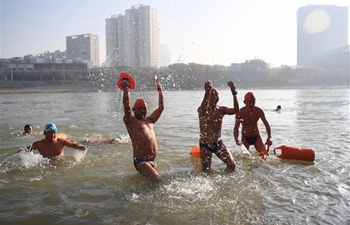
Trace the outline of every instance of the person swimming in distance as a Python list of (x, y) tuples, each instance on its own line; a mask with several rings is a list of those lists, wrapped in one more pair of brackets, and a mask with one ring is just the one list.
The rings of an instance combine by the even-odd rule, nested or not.
[(23, 133), (21, 134), (33, 134), (34, 132), (33, 126), (30, 124), (26, 124), (24, 127)]
[(276, 109), (274, 111), (280, 112), (281, 110), (281, 106), (279, 104)]
[(62, 138), (58, 138), (57, 135), (57, 129), (56, 125), (52, 123), (49, 123), (45, 125), (44, 134), (45, 138), (41, 140), (34, 142), (31, 147), (27, 151), (29, 152), (34, 150), (38, 150), (41, 155), (46, 158), (53, 159), (57, 157), (63, 157), (64, 155), (64, 147), (68, 147), (73, 148), (79, 150), (84, 150), (88, 149), (83, 145), (80, 145), (68, 139)]

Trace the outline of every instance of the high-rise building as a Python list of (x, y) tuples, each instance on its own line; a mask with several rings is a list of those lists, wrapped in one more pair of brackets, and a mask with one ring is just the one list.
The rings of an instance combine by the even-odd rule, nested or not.
[(320, 66), (320, 57), (326, 53), (335, 49), (339, 49), (348, 45), (348, 7), (329, 5), (307, 5), (309, 6), (299, 7), (297, 14), (297, 65), (304, 66)]
[(77, 60), (81, 60), (84, 62), (88, 63), (89, 66), (95, 67), (100, 65), (99, 58), (99, 38), (97, 35), (91, 34), (84, 34), (80, 35), (66, 36), (66, 45), (67, 49), (66, 51), (67, 59), (70, 59), (74, 61)]
[(140, 4), (125, 11), (125, 15), (120, 14), (111, 16), (111, 18), (106, 19), (106, 61), (109, 66), (124, 66), (147, 67), (154, 67), (158, 68), (160, 65), (160, 48), (159, 13), (154, 8)]

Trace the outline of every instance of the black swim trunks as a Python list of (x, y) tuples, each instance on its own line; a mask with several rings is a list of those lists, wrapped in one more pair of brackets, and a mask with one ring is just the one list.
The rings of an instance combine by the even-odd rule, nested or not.
[(155, 161), (149, 161), (145, 159), (140, 158), (136, 159), (138, 158), (134, 158), (134, 166), (137, 170), (137, 164), (141, 162), (146, 162), (150, 163), (153, 168), (154, 168), (155, 164)]
[(242, 136), (245, 138), (249, 145), (253, 145), (256, 141), (258, 137), (258, 135), (253, 137), (248, 137)]
[(202, 143), (199, 143), (201, 149), (202, 148), (203, 148), (213, 153), (216, 153), (217, 151), (218, 146), (222, 143), (222, 142), (221, 138), (218, 142), (211, 145), (207, 145)]

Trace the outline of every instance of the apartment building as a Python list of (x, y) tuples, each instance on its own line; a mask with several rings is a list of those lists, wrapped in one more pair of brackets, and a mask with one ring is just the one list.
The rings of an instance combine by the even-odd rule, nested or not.
[(154, 8), (140, 4), (140, 5), (133, 6), (125, 11), (125, 15), (121, 14), (111, 16), (111, 18), (106, 19), (106, 61), (109, 66), (124, 66), (147, 67), (153, 67), (160, 68), (160, 50), (159, 13)]

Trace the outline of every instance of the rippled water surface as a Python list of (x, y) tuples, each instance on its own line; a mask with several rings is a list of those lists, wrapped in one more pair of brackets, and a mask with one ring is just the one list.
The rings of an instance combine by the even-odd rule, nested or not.
[[(204, 91), (165, 91), (166, 108), (155, 127), (159, 147), (158, 170), (164, 181), (158, 185), (151, 184), (137, 173), (132, 164), (132, 147), (130, 142), (118, 145), (90, 145), (85, 153), (65, 148), (66, 159), (53, 163), (41, 157), (37, 151), (33, 153), (15, 154), (18, 149), (44, 137), (41, 132), (46, 123), (55, 122), (60, 132), (65, 133), (75, 140), (109, 138), (127, 134), (122, 118), (121, 92), (71, 93), (21, 94), (0, 95), (1, 118), (0, 131), (1, 146), (0, 155), (1, 224), (193, 224), (349, 224), (350, 194), (350, 116), (349, 89), (276, 90), (238, 90), (239, 104), (243, 107), (243, 96), (248, 91), (253, 91), (257, 99), (256, 105), (263, 109), (272, 128), (273, 148), (283, 144), (313, 148), (317, 154), (314, 163), (279, 159), (272, 153), (265, 162), (253, 151), (252, 157), (241, 157), (239, 147), (234, 143), (232, 135), (234, 116), (225, 116), (222, 133), (223, 141), (235, 157), (237, 169), (234, 173), (224, 173), (225, 165), (213, 155), (211, 173), (203, 174), (198, 171), (199, 161), (189, 155), (190, 148), (198, 144), (198, 119), (196, 111), (203, 97)], [(157, 105), (157, 92), (131, 92), (132, 100), (144, 96), (151, 112)], [(228, 90), (221, 90), (219, 105), (232, 106), (232, 96)], [(33, 124), (36, 134), (21, 136), (23, 126), (28, 123)], [(258, 124), (265, 140), (266, 134), (263, 124)], [(273, 112), (277, 105), (282, 105), (282, 113)]]

